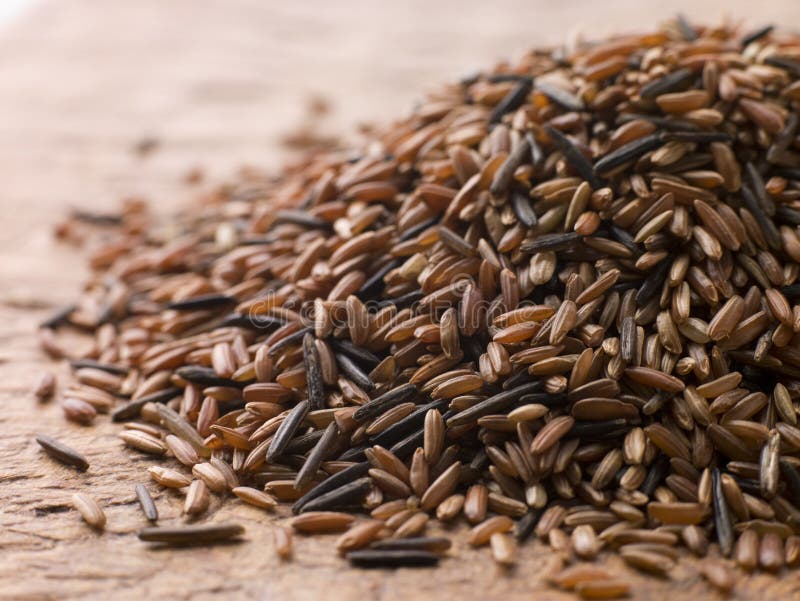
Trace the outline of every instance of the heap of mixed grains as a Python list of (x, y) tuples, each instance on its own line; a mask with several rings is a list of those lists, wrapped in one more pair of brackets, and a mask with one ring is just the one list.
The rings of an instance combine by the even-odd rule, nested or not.
[[(44, 324), (43, 343), (58, 353), (57, 327), (68, 324), (96, 330), (94, 350), (73, 362), (77, 383), (62, 394), (68, 418), (89, 423), (101, 411), (126, 424), (121, 439), (137, 451), (175, 458), (148, 469), (157, 484), (186, 491), (186, 514), (203, 514), (210, 493), (227, 493), (263, 508), (291, 501), (296, 532), (346, 531), (338, 545), (355, 565), (427, 565), (436, 563), (450, 542), (424, 535), (429, 520), (466, 521), (472, 545), (489, 544), (498, 563), (513, 563), (515, 544), (535, 534), (572, 562), (612, 549), (634, 568), (665, 575), (675, 563), (678, 544), (700, 557), (732, 558), (699, 563), (708, 580), (722, 589), (733, 585), (732, 565), (773, 571), (800, 562), (800, 439), (796, 403), (800, 394), (800, 214), (800, 39), (765, 28), (747, 36), (729, 28), (700, 28), (679, 19), (652, 33), (531, 52), (518, 61), (444, 87), (358, 151), (313, 153), (276, 180), (246, 178), (174, 221), (166, 234), (143, 226), (138, 205), (122, 214), (116, 236), (92, 256), (93, 277), (82, 300)], [(626, 593), (627, 585), (595, 567), (578, 566), (554, 578), (588, 597)], [(169, 543), (210, 542), (242, 533), (236, 524), (145, 529), (142, 539)], [(75, 502), (97, 527), (104, 523), (85, 495)], [(41, 438), (53, 456), (81, 463), (56, 441)], [(136, 489), (150, 520), (158, 513), (142, 485)], [(290, 554), (290, 530), (276, 530), (280, 553)]]

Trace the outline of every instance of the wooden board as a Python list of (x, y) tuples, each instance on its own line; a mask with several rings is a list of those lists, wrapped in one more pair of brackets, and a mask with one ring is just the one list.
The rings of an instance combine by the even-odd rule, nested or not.
[[(80, 251), (51, 241), (51, 226), (71, 207), (113, 208), (120, 197), (141, 194), (167, 213), (198, 192), (181, 181), (186, 169), (202, 165), (216, 182), (244, 163), (275, 171), (285, 155), (278, 140), (302, 120), (309, 94), (329, 97), (335, 110), (319, 127), (326, 133), (346, 131), (360, 121), (390, 118), (403, 112), (433, 82), (455, 77), (535, 44), (557, 41), (581, 24), (594, 35), (649, 23), (679, 8), (699, 19), (718, 20), (723, 12), (752, 17), (754, 26), (771, 21), (798, 24), (800, 4), (784, 0), (679, 2), (666, 7), (658, 0), (539, 2), (525, 0), (433, 3), (427, 0), (392, 3), (338, 2), (267, 3), (257, 0), (103, 0), (56, 0), (41, 3), (0, 35), (0, 341), (0, 599), (383, 599), (555, 599), (572, 597), (549, 590), (540, 578), (554, 567), (554, 559), (541, 544), (526, 545), (515, 570), (500, 572), (483, 551), (470, 550), (460, 542), (438, 571), (363, 572), (351, 570), (334, 554), (332, 537), (297, 540), (294, 562), (282, 565), (273, 555), (269, 515), (236, 502), (213, 501), (213, 520), (236, 519), (247, 527), (247, 543), (211, 549), (153, 551), (134, 537), (144, 522), (134, 500), (133, 483), (147, 481), (143, 471), (150, 461), (122, 448), (111, 423), (88, 429), (65, 423), (56, 404), (38, 405), (29, 391), (40, 370), (55, 367), (42, 357), (32, 333), (47, 309), (74, 298), (85, 275)], [(708, 598), (708, 589), (700, 581), (691, 561), (683, 561), (671, 580), (643, 579), (633, 574), (635, 598), (654, 600)], [(83, 475), (63, 468), (44, 457), (32, 439), (33, 432), (53, 433), (88, 454), (93, 467)], [(732, 598), (800, 599), (800, 573), (776, 579), (760, 575), (741, 581)], [(67, 505), (71, 493), (86, 488), (106, 505), (110, 525), (104, 535), (93, 534)], [(165, 522), (179, 519), (180, 503), (174, 494), (159, 492), (156, 498)], [(144, 136), (155, 136), (162, 142), (153, 154), (143, 159), (130, 150)], [(628, 573), (615, 558), (609, 569)], [(67, 371), (57, 365), (63, 386)]]

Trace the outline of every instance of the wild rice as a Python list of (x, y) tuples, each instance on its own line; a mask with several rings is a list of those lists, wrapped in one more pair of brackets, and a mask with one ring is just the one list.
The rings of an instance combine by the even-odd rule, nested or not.
[(97, 410), (91, 404), (84, 400), (76, 398), (67, 398), (61, 401), (61, 405), (64, 415), (69, 420), (84, 425), (90, 425), (97, 415)]
[(370, 544), (370, 548), (384, 550), (423, 550), (439, 554), (444, 554), (450, 549), (452, 544), (450, 539), (442, 537), (429, 537), (411, 537), (399, 539), (395, 538), (378, 540)]
[(168, 488), (182, 488), (187, 486), (191, 483), (192, 479), (188, 476), (182, 473), (172, 469), (159, 466), (152, 466), (147, 470), (154, 481)]
[(461, 512), (464, 505), (465, 499), (464, 495), (456, 494), (457, 495), (452, 495), (440, 502), (436, 509), (436, 518), (442, 522), (447, 522), (453, 519)]
[(193, 475), (203, 481), (211, 491), (218, 493), (225, 491), (228, 487), (224, 474), (215, 466), (208, 462), (204, 462), (193, 465), (191, 471)]
[(72, 497), (73, 506), (77, 509), (86, 523), (93, 528), (100, 530), (104, 529), (107, 519), (103, 510), (96, 500), (87, 494), (83, 493), (75, 493)]
[(461, 470), (461, 466), (460, 462), (456, 462), (443, 471), (441, 475), (432, 482), (420, 499), (420, 507), (426, 511), (432, 510), (436, 507), (456, 489)]
[(417, 393), (417, 387), (413, 384), (406, 384), (393, 389), (360, 406), (353, 415), (353, 419), (359, 421), (363, 421), (380, 415), (389, 409), (410, 399)]
[(509, 531), (513, 526), (513, 521), (509, 518), (505, 516), (498, 516), (488, 519), (477, 525), (471, 530), (467, 541), (474, 546), (480, 546), (488, 543), (492, 535)]
[(358, 549), (368, 546), (378, 535), (385, 526), (385, 522), (378, 520), (370, 520), (354, 526), (342, 535), (337, 541), (336, 546), (338, 551), (343, 554)]
[(320, 511), (318, 512), (308, 512), (296, 517), (292, 519), (290, 523), (293, 529), (299, 532), (307, 534), (318, 533), (336, 532), (344, 530), (353, 522), (354, 518), (352, 515), (344, 513)]
[(187, 546), (196, 545), (206, 545), (224, 542), (235, 539), (244, 534), (245, 530), (241, 525), (232, 523), (222, 523), (220, 524), (206, 524), (172, 527), (150, 527), (142, 529), (138, 534), (140, 540), (147, 542), (161, 543), (165, 545)]
[(44, 372), (40, 377), (35, 386), (33, 392), (36, 397), (41, 401), (46, 400), (51, 397), (55, 389), (56, 383), (56, 378), (54, 374), (50, 372)]
[(140, 432), (135, 430), (127, 430), (122, 432), (118, 435), (126, 445), (132, 448), (151, 455), (164, 455), (168, 450), (166, 445), (160, 440), (144, 432)]
[(194, 480), (189, 486), (187, 491), (183, 509), (184, 513), (191, 516), (195, 516), (204, 513), (208, 508), (210, 501), (209, 491), (208, 487), (203, 480)]
[[(489, 544), (498, 563), (512, 562), (514, 545), (534, 532), (568, 557), (592, 558), (604, 547), (618, 551), (631, 566), (662, 575), (670, 571), (680, 542), (701, 558), (713, 543), (747, 569), (776, 570), (800, 556), (793, 535), (800, 505), (799, 357), (794, 338), (800, 327), (800, 222), (796, 139), (800, 68), (791, 51), (795, 38), (767, 27), (747, 35), (727, 27), (704, 28), (680, 18), (649, 34), (526, 54), (522, 61), (447, 87), (356, 153), (311, 155), (278, 180), (244, 182), (219, 191), (219, 202), (178, 218), (182, 239), (169, 240), (130, 209), (110, 219), (120, 233), (91, 257), (98, 276), (82, 300), (48, 319), (39, 334), (43, 349), (56, 358), (66, 353), (55, 329), (66, 323), (95, 331), (94, 348), (71, 362), (78, 385), (65, 388), (61, 401), (67, 419), (88, 425), (105, 413), (127, 424), (120, 436), (129, 447), (180, 463), (148, 469), (160, 486), (189, 489), (186, 512), (204, 511), (209, 489), (264, 508), (292, 500), (295, 528), (309, 532), (345, 529), (360, 508), (376, 518), (347, 532), (338, 544), (354, 564), (396, 566), (439, 561), (430, 546), (383, 546), (391, 532), (417, 540), (434, 513), (440, 521), (467, 520), (473, 544)], [(570, 584), (586, 599), (625, 594), (628, 584), (606, 574)], [(75, 452), (44, 438), (38, 442), (57, 459), (85, 470), (88, 462)], [(711, 585), (726, 591), (731, 580), (724, 561), (700, 565)], [(292, 552), (287, 530), (276, 529), (276, 549), (283, 558)], [(35, 392), (49, 397), (53, 381), (46, 377)], [(197, 542), (217, 537), (201, 530)]]
[(282, 454), (295, 434), (301, 423), (305, 419), (310, 407), (310, 401), (300, 401), (289, 413), (282, 421), (274, 436), (268, 449), (265, 457), (267, 462), (273, 462), (276, 458)]
[(734, 540), (733, 537), (732, 522), (727, 503), (724, 496), (721, 480), (721, 476), (717, 468), (712, 468), (712, 477), (713, 513), (716, 533), (723, 554), (727, 556), (731, 554)]
[(499, 564), (506, 566), (513, 564), (515, 560), (516, 550), (516, 544), (513, 538), (506, 534), (497, 532), (491, 535), (490, 540), (490, 546), (494, 560)]
[(783, 567), (785, 559), (784, 554), (784, 545), (783, 541), (779, 535), (772, 532), (768, 532), (762, 536), (758, 554), (760, 566), (766, 570), (773, 572), (778, 570)]
[(318, 469), (327, 456), (333, 449), (336, 439), (339, 434), (339, 428), (335, 422), (331, 422), (326, 428), (322, 435), (314, 447), (309, 453), (306, 460), (301, 468), (298, 472), (294, 483), (295, 489), (300, 490), (308, 484), (316, 477), (316, 473)]
[(142, 484), (136, 484), (135, 489), (137, 497), (139, 503), (145, 516), (149, 521), (154, 522), (158, 521), (159, 514), (156, 506), (147, 488)]
[(290, 558), (292, 554), (293, 543), (292, 532), (290, 528), (283, 526), (275, 526), (273, 529), (273, 538), (275, 550), (278, 557), (285, 560)]
[(428, 551), (418, 550), (387, 550), (366, 549), (349, 552), (347, 558), (353, 566), (365, 568), (385, 568), (408, 567), (426, 567), (438, 565), (439, 556)]
[(759, 543), (758, 534), (753, 530), (744, 530), (741, 534), (736, 542), (733, 552), (733, 558), (740, 567), (748, 571), (753, 570), (758, 564), (758, 551)]
[(202, 461), (192, 445), (185, 441), (173, 435), (166, 435), (164, 442), (166, 446), (175, 458), (183, 465), (190, 467)]
[(620, 550), (620, 554), (624, 561), (629, 565), (637, 569), (660, 576), (666, 576), (668, 572), (673, 568), (674, 562), (670, 558), (654, 552), (631, 548), (628, 546), (623, 546)]
[(710, 584), (726, 595), (734, 586), (736, 581), (733, 571), (724, 563), (720, 561), (710, 560), (701, 561), (699, 568), (701, 573)]
[(348, 508), (360, 503), (371, 489), (372, 484), (369, 478), (362, 478), (345, 484), (335, 489), (325, 493), (305, 503), (300, 510), (302, 512), (322, 512), (334, 509)]
[(271, 496), (260, 490), (248, 487), (234, 487), (231, 492), (241, 500), (251, 505), (265, 509), (272, 509), (277, 505), (277, 501)]
[(72, 466), (81, 471), (87, 470), (90, 464), (84, 456), (64, 443), (44, 434), (37, 434), (34, 439), (49, 456), (64, 464)]

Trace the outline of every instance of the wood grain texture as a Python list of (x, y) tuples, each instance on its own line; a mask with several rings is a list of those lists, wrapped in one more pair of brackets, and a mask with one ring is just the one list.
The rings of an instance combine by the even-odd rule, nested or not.
[[(211, 511), (213, 521), (236, 520), (247, 527), (246, 543), (205, 550), (154, 551), (136, 539), (135, 532), (145, 524), (135, 499), (134, 483), (145, 482), (153, 493), (165, 524), (180, 521), (181, 499), (150, 484), (143, 469), (152, 461), (122, 447), (115, 427), (102, 418), (98, 427), (87, 429), (65, 423), (56, 404), (38, 405), (30, 390), (42, 368), (57, 368), (63, 387), (67, 371), (44, 360), (32, 332), (49, 307), (74, 298), (85, 275), (81, 251), (55, 244), (50, 236), (53, 223), (72, 205), (112, 209), (120, 196), (145, 195), (165, 214), (197, 193), (181, 182), (186, 170), (200, 164), (216, 182), (244, 163), (275, 171), (284, 157), (278, 139), (302, 120), (309, 94), (322, 94), (331, 100), (335, 111), (322, 126), (327, 133), (347, 131), (359, 121), (387, 119), (404, 111), (431, 83), (455, 77), (536, 44), (558, 41), (580, 23), (592, 36), (650, 23), (680, 9), (698, 19), (717, 21), (724, 13), (749, 18), (754, 26), (771, 21), (798, 24), (800, 5), (786, 0), (678, 2), (667, 7), (655, 0), (537, 2), (521, 0), (502, 2), (301, 2), (157, 0), (54, 0), (41, 5), (0, 35), (0, 207), (0, 429), (0, 599), (359, 599), (571, 599), (546, 587), (541, 578), (556, 567), (545, 547), (536, 543), (521, 548), (519, 565), (507, 573), (493, 566), (486, 550), (470, 550), (458, 539), (451, 558), (433, 571), (362, 572), (350, 570), (334, 552), (333, 537), (297, 538), (293, 562), (284, 564), (275, 559), (270, 532), (271, 515), (237, 501), (213, 499)], [(634, 598), (657, 601), (713, 597), (688, 559), (682, 561), (671, 580), (634, 578)], [(778, 579), (760, 575), (740, 581), (732, 599), (800, 599), (800, 575), (792, 572)], [(31, 436), (37, 431), (56, 435), (87, 455), (93, 466), (83, 474), (56, 464), (41, 452)], [(68, 506), (72, 493), (84, 489), (105, 505), (108, 521), (105, 535), (92, 532)], [(149, 134), (162, 140), (158, 150), (144, 160), (130, 151), (137, 140)], [(610, 569), (628, 574), (617, 558), (611, 558)]]

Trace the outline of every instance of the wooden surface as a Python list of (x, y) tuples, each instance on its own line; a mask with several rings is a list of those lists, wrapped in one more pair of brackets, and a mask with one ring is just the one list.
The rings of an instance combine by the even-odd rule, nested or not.
[[(437, 571), (364, 572), (349, 570), (333, 551), (331, 537), (297, 540), (294, 562), (281, 565), (273, 555), (269, 515), (234, 501), (213, 501), (210, 520), (236, 519), (247, 527), (246, 543), (207, 550), (153, 551), (133, 535), (144, 523), (134, 499), (133, 483), (147, 481), (143, 471), (150, 460), (122, 448), (113, 425), (101, 418), (99, 427), (85, 429), (64, 422), (56, 403), (37, 405), (29, 390), (41, 369), (54, 367), (39, 353), (33, 332), (48, 308), (75, 297), (85, 274), (80, 251), (52, 242), (51, 227), (71, 206), (112, 208), (121, 196), (144, 195), (166, 213), (197, 193), (181, 181), (186, 169), (202, 165), (216, 182), (244, 163), (276, 171), (284, 155), (278, 141), (301, 121), (310, 95), (319, 93), (333, 102), (333, 114), (319, 125), (324, 133), (345, 131), (361, 121), (386, 119), (403, 112), (433, 82), (455, 77), (535, 44), (557, 41), (580, 26), (592, 35), (632, 28), (668, 16), (678, 8), (698, 19), (718, 21), (723, 14), (749, 18), (753, 26), (772, 21), (800, 24), (800, 3), (789, 0), (678, 2), (666, 7), (657, 1), (570, 0), (548, 4), (526, 0), (506, 2), (297, 2), (158, 0), (56, 0), (39, 4), (0, 34), (0, 405), (0, 599), (435, 599), (570, 599), (545, 587), (540, 577), (554, 567), (554, 560), (540, 544), (525, 545), (515, 570), (499, 571), (485, 553), (459, 545)], [(690, 563), (683, 560), (670, 581), (633, 578), (635, 599), (713, 598)], [(777, 579), (759, 575), (740, 582), (733, 599), (800, 599), (800, 575), (794, 572)], [(85, 475), (61, 467), (44, 457), (31, 437), (35, 431), (56, 435), (86, 453), (93, 465)], [(93, 534), (66, 504), (73, 491), (88, 490), (106, 505), (109, 521), (106, 534)], [(157, 499), (165, 524), (181, 519), (177, 496), (159, 491)], [(146, 135), (162, 140), (156, 152), (144, 159), (130, 151)], [(610, 568), (626, 572), (615, 558)], [(67, 372), (56, 365), (63, 385)]]

